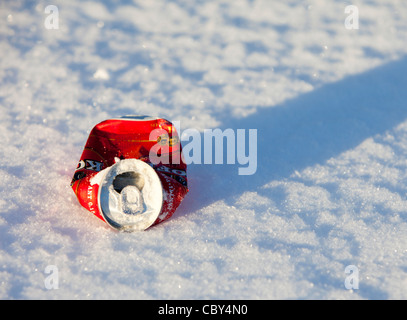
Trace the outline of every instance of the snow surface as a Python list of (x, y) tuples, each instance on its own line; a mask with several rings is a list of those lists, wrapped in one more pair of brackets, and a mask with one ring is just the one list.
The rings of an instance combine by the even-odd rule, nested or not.
[[(0, 2), (0, 290), (0, 299), (407, 299), (407, 289), (407, 2), (394, 0), (310, 1), (227, 0), (81, 1), (15, 1)], [(148, 114), (181, 122), (181, 128), (258, 129), (258, 170), (253, 176), (238, 176), (237, 165), (190, 165), (188, 169), (190, 192), (175, 215), (169, 220), (144, 232), (117, 233), (80, 206), (69, 185), (90, 130), (99, 121), (129, 114)], [(359, 29), (345, 29), (345, 7), (351, 4), (359, 8)], [(345, 288), (345, 267), (355, 265), (359, 272), (359, 288), (350, 290)], [(47, 29), (45, 7), (51, 4), (58, 7), (59, 29)], [(47, 289), (45, 282), (50, 265), (58, 269), (58, 289)]]

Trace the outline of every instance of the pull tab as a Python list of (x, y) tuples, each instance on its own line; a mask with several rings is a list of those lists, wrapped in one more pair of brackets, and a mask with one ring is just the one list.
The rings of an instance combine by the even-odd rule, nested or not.
[(127, 214), (132, 215), (140, 214), (144, 212), (144, 204), (143, 197), (139, 189), (135, 186), (130, 185), (125, 187), (121, 190), (120, 196), (121, 194), (121, 201), (122, 209), (123, 213)]

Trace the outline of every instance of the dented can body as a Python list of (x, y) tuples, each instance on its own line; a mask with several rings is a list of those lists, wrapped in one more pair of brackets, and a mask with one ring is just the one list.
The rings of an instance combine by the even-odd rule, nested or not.
[(144, 230), (171, 217), (187, 193), (188, 187), (186, 171), (187, 167), (182, 156), (182, 149), (177, 131), (171, 122), (164, 119), (141, 116), (127, 116), (122, 118), (106, 120), (98, 124), (91, 130), (72, 180), (71, 186), (82, 206), (115, 229), (126, 231), (133, 231)]

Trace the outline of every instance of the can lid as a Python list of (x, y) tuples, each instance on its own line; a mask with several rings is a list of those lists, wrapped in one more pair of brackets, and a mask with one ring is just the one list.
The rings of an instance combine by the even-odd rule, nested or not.
[(110, 167), (106, 168), (100, 183), (98, 198), (99, 206), (102, 215), (108, 224), (114, 228), (124, 231), (139, 231), (144, 230), (151, 226), (156, 220), (160, 213), (163, 201), (163, 191), (160, 179), (154, 169), (149, 165), (141, 160), (133, 159), (120, 160)]

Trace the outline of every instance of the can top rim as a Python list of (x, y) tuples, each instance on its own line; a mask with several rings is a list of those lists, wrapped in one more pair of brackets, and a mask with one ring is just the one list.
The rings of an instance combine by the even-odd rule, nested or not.
[[(136, 159), (126, 159), (117, 161), (114, 165), (105, 169), (100, 172), (101, 176), (98, 180), (100, 180), (98, 198), (98, 205), (103, 217), (108, 224), (115, 229), (123, 231), (141, 231), (146, 229), (154, 223), (160, 214), (163, 202), (163, 188), (160, 180), (154, 169), (149, 165), (143, 161)], [(140, 212), (130, 212), (124, 210), (126, 198), (121, 195), (114, 187), (114, 180), (119, 175), (128, 172), (137, 173), (143, 177), (144, 183), (140, 192), (143, 202), (144, 209)], [(134, 186), (138, 186), (135, 182)]]

